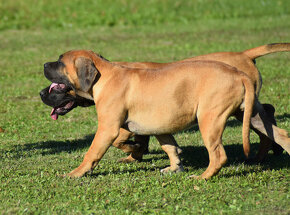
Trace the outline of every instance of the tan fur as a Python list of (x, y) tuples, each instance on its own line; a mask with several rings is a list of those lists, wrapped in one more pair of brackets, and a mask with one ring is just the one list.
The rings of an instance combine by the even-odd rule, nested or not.
[(251, 59), (255, 59), (262, 56), (272, 53), (286, 51), (290, 51), (290, 43), (275, 43), (271, 44), (265, 45), (250, 49), (243, 51), (242, 53), (246, 55)]
[(243, 136), (243, 147), (246, 158), (247, 157), (249, 156), (250, 148), (250, 140), (249, 135), (250, 125), (250, 121), (253, 109), (253, 104), (255, 99), (255, 95), (251, 92), (254, 92), (253, 84), (249, 79), (248, 77), (241, 78), (246, 90), (247, 89), (245, 93), (245, 107), (243, 119), (243, 132), (242, 130)]
[[(212, 60), (222, 62), (232, 66), (245, 73), (246, 73), (253, 82), (255, 87), (256, 96), (258, 97), (262, 86), (262, 78), (258, 70), (255, 65), (254, 60), (259, 57), (272, 53), (286, 51), (290, 51), (290, 43), (277, 43), (257, 47), (240, 52), (220, 52), (203, 55), (190, 58), (176, 62), (170, 63), (141, 62), (113, 62), (116, 64), (132, 68), (155, 69), (159, 69), (165, 66), (174, 65), (172, 64), (179, 63), (188, 61), (203, 60)], [(268, 152), (272, 143), (270, 139), (258, 132), (260, 139), (261, 144), (257, 155), (256, 160), (260, 161), (264, 159)], [(132, 149), (133, 145), (125, 145), (119, 146), (119, 144), (116, 140), (113, 145), (121, 149), (128, 151), (134, 152), (134, 154), (138, 154), (137, 160), (140, 160), (140, 153), (137, 153), (137, 148)], [(128, 160), (121, 159), (126, 162), (133, 161), (132, 157), (135, 157), (129, 154)], [(249, 154), (249, 146), (248, 149), (244, 149), (244, 154)], [(179, 93), (177, 89), (176, 94), (176, 98), (179, 99)], [(186, 86), (186, 82), (180, 85)], [(181, 92), (183, 90), (181, 87)], [(141, 150), (145, 151), (143, 148)], [(122, 135), (122, 132), (119, 134)]]
[[(253, 81), (244, 73), (235, 68), (220, 62), (212, 61), (193, 61), (168, 64), (158, 69), (141, 69), (129, 68), (108, 62), (98, 55), (91, 51), (81, 50), (66, 52), (60, 60), (65, 66), (58, 70), (52, 70), (51, 73), (66, 77), (70, 80), (77, 95), (94, 100), (98, 116), (98, 128), (93, 141), (80, 166), (67, 175), (71, 177), (80, 177), (95, 168), (109, 147), (116, 142), (123, 142), (133, 134), (142, 135), (155, 135), (164, 150), (168, 155), (170, 160), (170, 167), (163, 169), (163, 172), (171, 171), (176, 172), (183, 170), (182, 164), (178, 155), (179, 149), (173, 137), (167, 134), (184, 129), (192, 125), (198, 119), (200, 131), (205, 145), (208, 151), (210, 163), (207, 169), (199, 178), (208, 179), (219, 172), (227, 159), (221, 140), (226, 121), (231, 114), (240, 119), (244, 116), (243, 131), (243, 142), (246, 156), (249, 150), (249, 119), (252, 126), (260, 132), (275, 141), (289, 153), (290, 149), (290, 140), (286, 131), (277, 127), (268, 121), (262, 105), (255, 98), (255, 94)], [(89, 80), (90, 88), (84, 84), (85, 77), (99, 77), (95, 80)], [(93, 64), (93, 70), (84, 71), (84, 68), (91, 68)], [(90, 76), (91, 71), (98, 73)], [(87, 60), (77, 62), (79, 58)], [(252, 107), (254, 108), (251, 117)]]
[(242, 71), (247, 74), (254, 83), (256, 90), (256, 95), (258, 96), (262, 86), (262, 79), (260, 74), (253, 61), (257, 58), (268, 54), (277, 52), (290, 51), (290, 43), (277, 43), (275, 44), (270, 44), (257, 47), (240, 52), (218, 52), (194, 57), (175, 62), (171, 63), (142, 62), (115, 62), (116, 64), (121, 65), (128, 67), (134, 68), (153, 69), (158, 69), (171, 64), (183, 62), (188, 61), (205, 60), (209, 60), (222, 62), (237, 68), (238, 70)]

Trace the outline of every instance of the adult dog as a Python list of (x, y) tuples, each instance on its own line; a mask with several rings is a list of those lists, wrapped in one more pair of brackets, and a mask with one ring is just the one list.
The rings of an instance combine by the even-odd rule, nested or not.
[[(202, 61), (178, 63), (166, 66), (157, 70), (135, 69), (123, 67), (109, 62), (91, 51), (80, 50), (67, 52), (59, 57), (59, 61), (46, 63), (44, 67), (44, 73), (47, 79), (53, 82), (55, 86), (63, 85), (75, 91), (77, 95), (94, 101), (98, 114), (98, 130), (93, 141), (80, 166), (67, 175), (71, 177), (81, 177), (87, 172), (93, 170), (109, 147), (118, 136), (121, 127), (134, 133), (144, 135), (155, 135), (161, 144), (164, 151), (168, 154), (170, 161), (170, 167), (162, 171), (182, 171), (182, 165), (177, 153), (177, 147), (168, 138), (164, 138), (164, 134), (172, 133), (190, 126), (197, 118), (204, 142), (209, 153), (210, 163), (207, 169), (200, 177), (207, 179), (216, 174), (226, 161), (226, 155), (221, 142), (221, 137), (228, 117), (233, 114), (239, 118), (243, 117), (243, 139), (244, 151), (247, 157), (249, 150), (249, 128), (250, 120), (252, 126), (279, 144), (289, 153), (290, 149), (290, 144), (287, 132), (277, 127), (268, 121), (262, 106), (255, 98), (254, 84), (248, 76), (232, 67), (222, 63), (211, 61)], [(254, 108), (254, 113), (252, 118), (252, 108)]]
[[(290, 43), (275, 43), (257, 47), (240, 52), (218, 52), (194, 57), (179, 61), (178, 62), (168, 63), (140, 62), (114, 62), (117, 64), (132, 68), (155, 69), (159, 69), (165, 66), (175, 63), (198, 60), (210, 60), (222, 62), (237, 68), (239, 70), (247, 74), (254, 83), (256, 95), (258, 98), (262, 85), (262, 78), (260, 73), (255, 65), (255, 59), (262, 56), (272, 53), (286, 51), (290, 51)], [(126, 158), (119, 159), (123, 162), (131, 162), (137, 160), (142, 160), (143, 154), (147, 149), (149, 141), (149, 136), (142, 136), (134, 134), (125, 130), (121, 130), (118, 137), (113, 144), (116, 147), (121, 149), (125, 152), (131, 152), (131, 154)], [(255, 129), (253, 130), (259, 135), (260, 143), (259, 151), (255, 157), (255, 160), (259, 162), (263, 160), (272, 147), (274, 154), (278, 155), (282, 153), (283, 149), (264, 134)], [(274, 117), (275, 108), (269, 104), (263, 104), (263, 107), (267, 114), (269, 120), (276, 125), (276, 121)], [(140, 144), (140, 148), (131, 144), (132, 142), (127, 140), (134, 136), (136, 142)], [(172, 135), (168, 136), (171, 140), (175, 141)]]

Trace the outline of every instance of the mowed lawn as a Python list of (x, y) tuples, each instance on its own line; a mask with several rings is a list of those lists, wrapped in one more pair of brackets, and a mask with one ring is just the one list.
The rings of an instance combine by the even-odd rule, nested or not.
[[(277, 158), (271, 151), (263, 164), (246, 164), (242, 149), (242, 126), (235, 118), (230, 118), (223, 136), (223, 143), (228, 156), (228, 161), (219, 174), (208, 181), (197, 181), (187, 177), (193, 174), (201, 174), (208, 166), (208, 156), (197, 127), (174, 135), (183, 152), (181, 156), (186, 172), (176, 174), (162, 175), (159, 170), (169, 165), (168, 156), (162, 151), (155, 137), (150, 140), (149, 154), (145, 155), (142, 162), (127, 164), (117, 163), (118, 159), (127, 155), (112, 146), (92, 174), (79, 179), (71, 179), (59, 177), (80, 165), (98, 127), (97, 115), (94, 107), (84, 108), (77, 108), (54, 122), (50, 117), (50, 108), (42, 103), (39, 96), (39, 91), (51, 83), (43, 76), (43, 63), (57, 60), (59, 55), (71, 49), (89, 49), (101, 54), (111, 61), (145, 61), (168, 62), (208, 53), (222, 51), (240, 51), (269, 43), (290, 42), (290, 9), (288, 0), (259, 0), (183, 1), (179, 0), (145, 1), (76, 1), (20, 0), (8, 1), (0, 0), (0, 174), (0, 214), (290, 214), (289, 193), (289, 155), (285, 152)], [(257, 65), (263, 77), (263, 85), (259, 100), (263, 103), (270, 103), (275, 106), (277, 123), (279, 127), (290, 131), (290, 107), (289, 103), (290, 79), (290, 52), (272, 54), (257, 59)], [(251, 157), (257, 152), (259, 141), (258, 136), (251, 131)]]

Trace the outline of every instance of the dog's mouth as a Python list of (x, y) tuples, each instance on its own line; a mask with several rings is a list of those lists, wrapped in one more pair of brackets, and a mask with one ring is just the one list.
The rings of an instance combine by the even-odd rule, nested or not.
[(63, 91), (68, 87), (64, 84), (53, 83), (50, 85), (49, 92), (50, 94), (52, 90)]
[(70, 111), (72, 108), (74, 104), (74, 101), (69, 101), (68, 103), (63, 106), (53, 108), (50, 114), (50, 115), (53, 120), (57, 120), (59, 115), (63, 115)]
[[(54, 107), (53, 108), (50, 114), (50, 115), (53, 120), (57, 120), (59, 115), (64, 115), (74, 108), (75, 104), (75, 101), (71, 100), (66, 100), (68, 101), (64, 101), (60, 106)], [(66, 85), (61, 83), (62, 84), (57, 83), (53, 83), (50, 85), (49, 92), (50, 93), (55, 90), (56, 91), (62, 92), (66, 92), (72, 89), (70, 87)]]

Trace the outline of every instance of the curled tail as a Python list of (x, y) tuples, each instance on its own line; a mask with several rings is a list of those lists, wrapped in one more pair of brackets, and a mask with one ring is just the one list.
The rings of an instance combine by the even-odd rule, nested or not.
[(287, 51), (290, 51), (290, 43), (275, 43), (271, 44), (265, 45), (250, 49), (243, 51), (242, 53), (246, 54), (250, 58), (253, 60), (261, 56), (266, 55), (271, 53)]
[(248, 157), (250, 152), (250, 137), (249, 139), (250, 133), (250, 124), (253, 108), (255, 100), (255, 91), (254, 86), (251, 80), (246, 76), (245, 75), (242, 79), (243, 84), (245, 88), (244, 108), (243, 125), (242, 131), (243, 143), (243, 148), (245, 156)]

